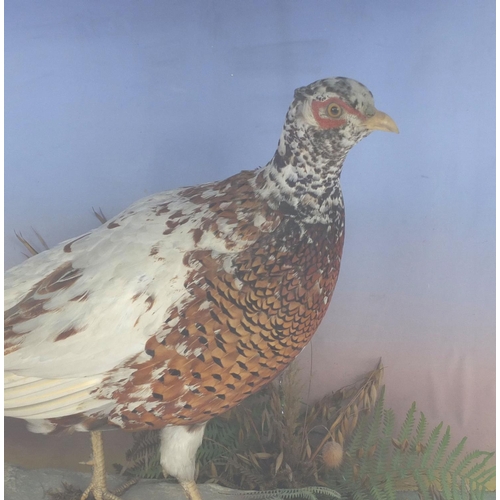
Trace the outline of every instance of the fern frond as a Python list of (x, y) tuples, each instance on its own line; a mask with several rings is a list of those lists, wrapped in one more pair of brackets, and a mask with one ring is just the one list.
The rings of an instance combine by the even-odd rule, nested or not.
[(372, 424), (369, 431), (368, 438), (366, 444), (367, 449), (369, 449), (376, 444), (380, 431), (381, 424), (384, 416), (385, 387), (386, 386), (382, 386), (379, 396), (373, 410), (372, 419)]
[(450, 440), (450, 426), (448, 426), (439, 444), (435, 455), (432, 461), (429, 465), (429, 469), (438, 469), (446, 450), (448, 447)]
[(126, 459), (130, 461), (135, 461), (145, 457), (147, 455), (154, 454), (158, 447), (160, 442), (160, 435), (158, 431), (145, 431), (141, 432), (135, 433), (133, 435), (134, 442), (131, 448), (126, 453)]
[(384, 491), (379, 485), (375, 484), (371, 487), (370, 492), (371, 494), (375, 500), (387, 500), (387, 497)]
[(479, 462), (472, 467), (465, 475), (466, 479), (468, 479), (472, 481), (477, 481), (477, 477), (474, 476), (479, 473), (481, 476), (485, 465), (487, 464), (490, 459), (494, 456), (494, 452), (489, 453), (487, 452), (481, 452), (481, 453), (485, 458), (480, 462)]
[[(402, 446), (406, 443), (408, 444), (413, 431), (415, 420), (416, 404), (414, 401), (407, 413), (397, 438), (397, 442)], [(404, 477), (406, 471), (404, 468), (405, 459), (404, 454), (407, 451), (398, 447), (393, 454), (391, 467), (395, 470), (400, 471), (399, 477)]]
[(448, 475), (444, 468), (440, 470), (440, 478), (441, 488), (443, 492), (445, 498), (447, 499), (451, 498), (452, 493), (451, 492), (451, 485), (449, 480)]
[(421, 411), (420, 413), (420, 418), (418, 424), (417, 423), (416, 433), (414, 437), (411, 442), (412, 446), (412, 449), (416, 450), (418, 444), (422, 444), (424, 439), (425, 433), (427, 426), (427, 421), (423, 413)]
[(444, 422), (442, 422), (432, 430), (428, 440), (425, 446), (425, 450), (422, 457), (421, 464), (421, 468), (425, 468), (429, 459), (430, 459), (432, 455), (439, 436)]
[(413, 430), (415, 418), (416, 402), (413, 402), (410, 408), (407, 413), (405, 420), (402, 426), (399, 434), (397, 440), (402, 443), (405, 439), (409, 439), (410, 435)]
[(432, 500), (428, 491), (428, 485), (425, 481), (420, 472), (417, 468), (413, 473), (413, 477), (414, 477), (418, 487), (418, 490), (423, 500)]
[(451, 470), (456, 461), (461, 454), (463, 450), (467, 438), (465, 436), (452, 451), (448, 456), (443, 466), (441, 473), (441, 482), (444, 493), (450, 498), (452, 497), (452, 491), (455, 487), (456, 479), (456, 473), (452, 472)]
[(461, 480), (461, 498), (465, 499), (469, 497), (470, 497), (469, 492), (469, 490), (467, 482), (463, 477)]
[(364, 436), (369, 423), (369, 415), (365, 414), (360, 417), (358, 423), (357, 427), (352, 435), (350, 443), (348, 446), (348, 451), (351, 456), (355, 456), (357, 454), (358, 450), (362, 448)]
[(489, 468), (484, 470), (471, 480), (471, 482), (473, 482), (477, 484), (482, 485), (486, 484), (494, 475), (495, 471), (495, 466), (493, 466)]
[(395, 421), (395, 415), (393, 409), (389, 409), (384, 411), (382, 436), (375, 452), (376, 464), (375, 472), (377, 475), (383, 473), (387, 468), (391, 446), (391, 442)]
[(368, 494), (364, 491), (360, 489), (355, 489), (352, 494), (354, 499), (355, 500), (371, 500)]
[[(380, 429), (383, 418), (384, 412), (383, 408), (385, 392), (385, 386), (383, 386), (379, 397), (375, 405), (367, 428), (368, 434), (363, 441), (364, 443), (364, 449), (367, 454), (373, 455), (372, 449), (377, 446), (378, 438), (380, 433)], [(364, 460), (361, 466), (359, 473), (363, 477), (366, 475), (371, 476), (371, 468), (377, 464), (374, 460)]]
[(385, 482), (384, 487), (386, 494), (388, 500), (396, 500), (396, 489), (394, 481), (391, 474), (387, 473)]
[[(475, 451), (470, 453), (465, 456), (457, 466), (454, 472), (454, 475), (458, 476), (459, 475), (474, 461), (485, 454), (482, 452), (477, 450)], [(470, 473), (471, 472), (465, 474), (467, 474), (467, 477)]]

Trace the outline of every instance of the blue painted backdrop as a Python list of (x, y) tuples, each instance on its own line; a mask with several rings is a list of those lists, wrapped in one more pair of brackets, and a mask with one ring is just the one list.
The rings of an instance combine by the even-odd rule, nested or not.
[[(97, 226), (90, 207), (99, 207), (110, 217), (147, 193), (213, 180), (265, 164), (273, 154), (294, 88), (328, 76), (350, 76), (367, 85), (374, 93), (377, 106), (397, 120), (401, 135), (375, 133), (352, 151), (344, 165), (343, 184), (347, 213), (347, 236), (341, 274), (333, 304), (313, 343), (313, 398), (351, 381), (381, 358), (385, 361), (388, 402), (402, 414), (414, 399), (433, 422), (448, 421), (457, 438), (468, 434), (472, 447), (494, 448), (494, 153), (494, 1), (432, 0), (415, 2), (331, 0), (185, 1), (5, 0), (5, 232), (7, 268), (24, 260), (14, 229), (29, 237), (34, 226), (51, 245)], [(301, 358), (307, 371), (311, 354), (308, 350)]]

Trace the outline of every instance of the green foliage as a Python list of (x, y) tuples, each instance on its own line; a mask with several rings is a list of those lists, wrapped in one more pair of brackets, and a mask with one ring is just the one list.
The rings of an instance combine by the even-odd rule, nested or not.
[(237, 449), (238, 443), (238, 427), (231, 422), (225, 421), (221, 418), (215, 418), (207, 423), (204, 435), (203, 444), (199, 449), (197, 455), (198, 466), (202, 468), (213, 462), (218, 462), (226, 460), (233, 455)]
[(126, 453), (127, 465), (124, 467), (118, 464), (113, 464), (118, 473), (125, 474), (132, 477), (139, 477), (147, 479), (163, 478), (163, 474), (160, 462), (160, 433), (157, 431), (145, 431), (132, 434), (134, 442), (132, 446)]
[[(341, 496), (358, 500), (395, 500), (397, 491), (418, 491), (422, 500), (478, 500), (483, 499), (487, 483), (494, 477), (495, 469), (491, 462), (494, 454), (480, 451), (465, 453), (466, 437), (451, 449), (451, 431), (441, 423), (428, 432), (428, 421), (422, 412), (418, 418), (416, 403), (412, 404), (401, 427), (396, 430), (394, 411), (384, 407), (385, 387), (380, 385), (382, 367), (381, 363), (357, 384), (337, 391), (311, 407), (305, 406), (299, 399), (300, 389), (296, 369), (288, 370), (277, 383), (271, 384), (226, 414), (208, 421), (203, 442), (198, 452), (198, 481), (217, 483), (233, 488), (262, 491), (245, 493), (256, 499), (320, 498)], [(131, 464), (126, 471), (130, 475), (145, 477), (162, 477), (158, 454), (159, 440), (157, 432), (139, 433), (127, 457)], [(342, 445), (343, 457), (335, 467), (324, 457), (325, 443)]]
[(396, 438), (392, 438), (394, 422), (393, 410), (383, 408), (384, 398), (383, 389), (372, 413), (363, 416), (354, 432), (343, 463), (339, 469), (330, 472), (327, 483), (344, 495), (358, 499), (371, 498), (378, 500), (395, 499), (397, 490), (418, 490), (422, 499), (429, 500), (439, 497), (445, 500), (462, 500), (474, 498), (483, 498), (486, 488), (486, 483), (493, 477), (495, 468), (488, 465), (494, 454), (477, 451), (468, 454), (461, 459), (467, 438), (462, 439), (452, 450), (448, 451), (451, 439), (450, 426), (442, 433), (442, 422), (432, 430), (426, 442), (424, 438), (427, 421), (422, 412), (415, 430), (416, 403), (411, 406)]
[(250, 500), (283, 500), (294, 499), (315, 500), (319, 500), (319, 498), (335, 498), (339, 499), (341, 498), (340, 494), (335, 491), (328, 488), (315, 486), (310, 486), (310, 487), (290, 489), (280, 489), (257, 492), (242, 492), (241, 497)]

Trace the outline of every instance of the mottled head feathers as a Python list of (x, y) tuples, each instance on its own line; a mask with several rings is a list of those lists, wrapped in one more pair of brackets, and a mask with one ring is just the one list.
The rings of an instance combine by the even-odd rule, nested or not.
[(352, 107), (359, 111), (366, 116), (372, 116), (375, 112), (373, 94), (362, 84), (354, 80), (343, 77), (338, 77), (334, 78), (329, 78), (316, 81), (307, 86), (296, 89), (294, 95), (295, 101), (302, 101), (315, 99), (322, 101), (326, 100), (332, 97), (339, 97)]
[(313, 222), (326, 221), (332, 212), (332, 206), (342, 204), (339, 179), (343, 162), (348, 152), (355, 144), (375, 130), (398, 131), (395, 123), (386, 115), (376, 110), (372, 93), (362, 84), (354, 80), (342, 77), (319, 80), (296, 90), (293, 101), (286, 116), (286, 120), (276, 153), (265, 172), (266, 184), (262, 194), (270, 199), (272, 203), (287, 206), (289, 211), (294, 211)]
[(364, 126), (366, 119), (375, 115), (376, 111), (372, 93), (363, 85), (354, 80), (339, 77), (320, 80), (296, 90), (294, 98), (287, 115), (285, 126), (285, 134), (288, 130), (290, 146), (295, 144), (295, 135), (302, 139), (302, 148), (310, 149), (315, 155), (315, 160), (323, 165), (340, 167), (348, 151), (358, 142), (372, 131)]

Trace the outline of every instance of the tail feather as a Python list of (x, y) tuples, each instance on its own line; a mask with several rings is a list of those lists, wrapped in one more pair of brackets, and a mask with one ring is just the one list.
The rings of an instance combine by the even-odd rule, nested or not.
[(64, 379), (43, 379), (32, 377), (24, 377), (10, 373), (5, 376), (5, 389), (4, 393), (5, 405), (5, 415), (18, 418), (35, 419), (55, 418), (70, 415), (101, 408), (110, 402), (98, 398), (92, 392), (102, 380), (97, 377), (92, 378)]

